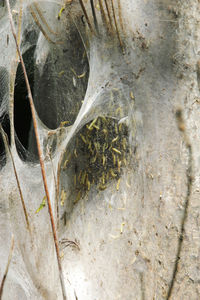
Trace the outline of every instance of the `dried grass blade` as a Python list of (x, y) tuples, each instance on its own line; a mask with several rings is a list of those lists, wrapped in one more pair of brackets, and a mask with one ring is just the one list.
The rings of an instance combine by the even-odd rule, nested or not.
[(96, 15), (94, 4), (93, 0), (90, 0), (91, 10), (92, 8), (92, 13), (94, 20), (95, 30), (96, 28), (97, 33), (99, 33), (98, 24), (97, 20)]
[(111, 0), (113, 14), (115, 26), (117, 35), (120, 45), (123, 51), (123, 45), (120, 35), (117, 22), (115, 11), (113, 0)]
[(95, 32), (94, 31), (92, 27), (88, 16), (84, 5), (82, 0), (79, 0), (79, 2), (83, 11), (85, 17), (89, 27), (91, 31), (91, 32)]
[(48, 207), (53, 236), (56, 253), (59, 272), (60, 280), (62, 291), (63, 299), (65, 300), (67, 299), (66, 294), (64, 282), (64, 277), (63, 275), (61, 263), (59, 249), (57, 234), (53, 214), (47, 182), (46, 174), (45, 169), (43, 157), (40, 143), (37, 123), (36, 116), (33, 99), (29, 82), (26, 70), (20, 49), (17, 40), (16, 33), (12, 16), (9, 0), (6, 0), (9, 18), (10, 23), (12, 32), (15, 42), (18, 53), (22, 67), (23, 72), (28, 93), (28, 97), (30, 105), (32, 115), (33, 123), (35, 134), (37, 146), (39, 158), (44, 187), (47, 199)]
[(31, 6), (30, 5), (29, 9), (32, 16), (36, 24), (46, 39), (47, 41), (53, 44), (55, 44), (57, 43), (53, 41), (46, 33), (39, 21), (37, 17), (35, 12), (33, 10)]
[(40, 9), (37, 3), (34, 3), (33, 5), (35, 8), (41, 20), (48, 30), (48, 31), (54, 35), (58, 35), (58, 33), (52, 30), (48, 23), (47, 22), (45, 18), (40, 10)]
[(99, 0), (100, 11), (101, 13), (102, 20), (106, 27), (109, 32), (109, 26), (105, 13), (103, 6), (102, 0)]
[(111, 29), (111, 31), (113, 31), (113, 27), (111, 15), (109, 10), (109, 6), (108, 5), (107, 0), (104, 0), (106, 7), (107, 12), (110, 23)]

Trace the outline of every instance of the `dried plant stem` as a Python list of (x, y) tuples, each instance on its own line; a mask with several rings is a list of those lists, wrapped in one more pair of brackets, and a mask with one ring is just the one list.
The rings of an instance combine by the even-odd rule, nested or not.
[(123, 51), (123, 46), (119, 31), (116, 17), (114, 5), (113, 0), (111, 0), (113, 14), (115, 26), (117, 35), (120, 45)]
[(21, 188), (19, 179), (16, 168), (14, 161), (14, 159), (11, 150), (9, 146), (7, 137), (4, 132), (2, 127), (0, 124), (0, 130), (3, 137), (4, 142), (8, 152), (9, 152), (11, 159), (15, 176), (17, 182), (17, 186), (19, 191), (21, 201), (23, 209), (26, 222), (27, 226), (27, 228), (30, 232), (30, 225), (27, 211), (24, 199)]
[(41, 20), (51, 34), (56, 35), (58, 35), (58, 33), (52, 30), (48, 23), (47, 22), (45, 18), (39, 8), (38, 4), (34, 2), (33, 5), (35, 8)]
[(118, 0), (118, 7), (119, 19), (121, 27), (121, 28), (123, 31), (124, 33), (124, 28), (122, 19), (121, 6), (121, 0)]
[(111, 15), (109, 10), (109, 6), (108, 5), (107, 0), (104, 0), (106, 7), (106, 9), (108, 14), (109, 22), (110, 20), (111, 32), (113, 29), (113, 27)]
[[(57, 199), (59, 199), (59, 195), (60, 191), (59, 186), (60, 188), (60, 180), (61, 164), (61, 160), (58, 164), (57, 174), (57, 178), (56, 182), (57, 190), (56, 189), (57, 195)], [(59, 216), (59, 201), (57, 201), (57, 213)], [(59, 219), (57, 219), (57, 225), (59, 229)]]
[(31, 6), (30, 7), (30, 12), (34, 20), (38, 27), (41, 31), (48, 42), (55, 44), (57, 43), (53, 41), (46, 33), (39, 21), (36, 15)]
[[(9, 114), (11, 123), (15, 122), (14, 121), (14, 88), (15, 88), (16, 66), (18, 63), (18, 54), (16, 49), (16, 58), (14, 64), (12, 64), (11, 74), (10, 87), (10, 93)], [(22, 24), (23, 4), (23, 0), (20, 0), (20, 6), (18, 18), (17, 33), (17, 38), (18, 44), (20, 44), (21, 32)], [(15, 143), (15, 138), (14, 127), (13, 125), (10, 129), (11, 133), (11, 145), (14, 145)]]
[[(51, 152), (48, 148), (48, 155), (51, 162), (52, 169), (54, 180), (56, 194), (55, 195), (55, 210), (57, 214), (56, 213), (56, 217), (57, 231), (59, 228), (59, 182), (57, 181), (55, 172), (53, 163), (51, 153)], [(59, 170), (59, 165), (58, 168)]]
[(102, 0), (99, 0), (100, 12), (101, 12), (102, 20), (106, 27), (109, 32), (109, 27), (105, 13), (103, 6)]
[(186, 224), (188, 217), (188, 212), (192, 190), (193, 178), (193, 159), (192, 146), (187, 135), (185, 124), (183, 117), (182, 109), (178, 109), (176, 112), (176, 118), (179, 131), (182, 133), (183, 139), (185, 143), (186, 147), (188, 151), (188, 156), (189, 160), (188, 163), (188, 167), (186, 171), (187, 185), (187, 192), (185, 198), (184, 208), (183, 215), (181, 222), (180, 234), (179, 235), (178, 246), (173, 270), (172, 277), (167, 294), (166, 300), (168, 300), (172, 299), (173, 295), (174, 287), (176, 281), (180, 263), (181, 257), (181, 253), (183, 246), (183, 240), (184, 242)]
[(85, 17), (89, 27), (91, 31), (91, 32), (95, 32), (94, 31), (92, 27), (88, 16), (84, 5), (82, 0), (79, 0), (79, 2), (83, 11)]
[(7, 263), (5, 272), (4, 273), (3, 278), (0, 285), (0, 300), (2, 299), (3, 291), (4, 286), (8, 272), (10, 264), (12, 257), (12, 255), (14, 247), (14, 238), (12, 234), (11, 240), (11, 244), (9, 254)]
[(22, 67), (24, 75), (26, 86), (27, 88), (29, 101), (32, 115), (34, 129), (35, 133), (38, 152), (42, 175), (44, 187), (47, 199), (48, 207), (53, 235), (55, 247), (57, 259), (60, 278), (61, 285), (62, 289), (63, 299), (67, 300), (65, 289), (64, 280), (60, 258), (58, 241), (55, 224), (53, 214), (50, 198), (47, 182), (43, 156), (40, 144), (39, 137), (36, 115), (33, 99), (29, 82), (26, 70), (22, 56), (19, 47), (17, 40), (15, 29), (11, 12), (9, 0), (6, 0), (6, 2), (8, 10), (9, 19), (13, 36), (16, 44), (16, 46)]
[(96, 16), (95, 7), (94, 9), (94, 4), (93, 0), (90, 0), (91, 10), (92, 8), (92, 13), (94, 20), (95, 30), (96, 28), (97, 33), (99, 33), (98, 24)]

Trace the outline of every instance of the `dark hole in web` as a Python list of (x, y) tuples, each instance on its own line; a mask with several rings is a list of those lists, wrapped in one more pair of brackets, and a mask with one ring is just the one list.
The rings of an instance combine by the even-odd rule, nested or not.
[[(16, 144), (18, 153), (22, 159), (28, 159), (28, 152), (22, 150), (24, 149), (32, 151), (29, 148), (29, 138), (32, 121), (31, 109), (30, 108), (27, 89), (21, 64), (19, 64), (17, 70), (15, 83), (14, 100), (14, 124), (16, 135)], [(34, 60), (34, 56), (35, 46), (34, 46), (27, 50), (23, 56), (24, 63), (25, 63), (27, 73), (33, 97), (34, 97), (34, 67), (35, 69)], [(34, 138), (36, 137), (31, 137)]]
[(61, 45), (57, 44), (51, 47), (44, 65), (39, 65), (36, 69), (35, 96), (34, 101), (37, 112), (42, 122), (50, 129), (55, 129), (64, 123), (68, 126), (73, 124), (81, 107), (83, 99), (84, 99), (88, 83), (89, 69), (89, 64), (85, 48), (79, 33), (76, 28), (72, 24), (70, 31), (64, 39)]
[[(7, 106), (8, 95), (9, 85), (9, 77), (8, 72), (5, 67), (0, 67), (0, 114), (1, 112), (0, 121), (1, 125), (4, 131), (8, 138), (8, 142), (10, 145), (10, 124), (8, 115), (6, 114)], [(2, 168), (3, 164), (4, 166), (6, 161), (5, 154), (5, 148), (3, 138), (0, 133), (0, 168)]]
[[(5, 136), (7, 139), (8, 145), (10, 145), (10, 123), (8, 115), (5, 115), (2, 121), (1, 122), (2, 129), (4, 130)], [(2, 135), (0, 135), (0, 169), (4, 166), (6, 162), (5, 151), (5, 147)]]

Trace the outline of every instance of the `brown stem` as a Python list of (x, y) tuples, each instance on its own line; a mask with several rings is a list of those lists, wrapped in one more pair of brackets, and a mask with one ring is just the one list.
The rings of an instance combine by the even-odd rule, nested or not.
[(86, 11), (85, 7), (82, 0), (79, 0), (79, 2), (83, 11), (85, 17), (89, 27), (92, 33), (93, 32), (94, 32), (90, 22), (89, 19), (89, 18)]
[(2, 127), (0, 123), (0, 129), (4, 142), (5, 145), (10, 155), (12, 163), (15, 176), (16, 179), (19, 192), (22, 205), (25, 217), (28, 230), (30, 231), (30, 225), (27, 211), (24, 199), (21, 188), (19, 179), (16, 168), (14, 161), (14, 159), (11, 150), (9, 146), (7, 137), (4, 132)]
[(113, 14), (115, 26), (117, 35), (120, 45), (123, 51), (123, 46), (119, 31), (116, 17), (114, 5), (113, 0), (111, 0)]
[(106, 27), (109, 32), (109, 27), (105, 13), (103, 6), (102, 0), (99, 0), (100, 11), (101, 13), (102, 20)]
[(109, 22), (110, 20), (111, 32), (113, 29), (113, 27), (111, 15), (109, 10), (109, 6), (108, 5), (107, 0), (104, 0), (106, 7), (106, 9), (108, 14)]
[[(60, 179), (61, 165), (61, 159), (58, 164), (57, 177), (56, 183), (57, 189), (57, 199), (59, 199), (60, 187)], [(59, 213), (59, 201), (58, 204), (57, 209), (58, 215)], [(57, 226), (59, 226), (59, 222), (58, 221)]]
[(121, 27), (121, 28), (123, 31), (124, 33), (124, 28), (122, 19), (121, 6), (121, 2), (120, 1), (122, 0), (118, 0), (118, 7), (119, 19)]
[[(59, 185), (58, 185), (59, 183), (56, 178), (56, 176), (53, 163), (51, 153), (51, 152), (48, 148), (48, 155), (51, 162), (52, 169), (54, 180), (56, 194), (55, 195), (55, 209), (57, 213), (56, 217), (57, 229), (58, 231), (59, 229)], [(60, 168), (60, 164), (58, 164), (58, 171)]]
[(183, 110), (179, 109), (176, 112), (176, 118), (179, 131), (183, 134), (183, 139), (187, 148), (189, 157), (188, 166), (186, 170), (187, 184), (187, 191), (185, 199), (183, 215), (181, 222), (180, 234), (179, 237), (177, 251), (172, 275), (172, 279), (169, 285), (169, 288), (167, 294), (166, 300), (168, 300), (172, 299), (174, 289), (174, 285), (175, 285), (178, 273), (180, 263), (181, 255), (185, 233), (185, 229), (188, 216), (188, 212), (192, 190), (193, 178), (193, 160), (192, 147), (188, 138), (183, 117), (182, 111)]
[(93, 0), (90, 0), (91, 10), (92, 8), (92, 13), (94, 20), (95, 30), (96, 28), (97, 33), (99, 33), (98, 24), (97, 20), (96, 15), (94, 4)]
[(55, 44), (57, 43), (53, 41), (46, 33), (39, 21), (36, 15), (31, 6), (30, 5), (29, 9), (32, 16), (36, 24), (40, 30), (43, 34), (47, 41), (51, 43)]
[(21, 64), (28, 93), (28, 97), (30, 105), (32, 115), (33, 123), (35, 134), (37, 146), (39, 158), (44, 187), (47, 199), (49, 215), (50, 215), (50, 219), (52, 230), (54, 241), (56, 253), (59, 272), (63, 298), (65, 300), (67, 299), (65, 289), (64, 280), (61, 263), (59, 251), (58, 241), (55, 224), (53, 214), (50, 198), (47, 182), (44, 163), (43, 156), (40, 144), (39, 137), (37, 122), (36, 118), (36, 114), (34, 106), (33, 99), (29, 82), (25, 66), (17, 40), (16, 33), (11, 12), (9, 0), (6, 0), (6, 2), (8, 10), (9, 19), (13, 36), (14, 38), (17, 50), (20, 60)]
[(3, 291), (3, 290), (5, 283), (9, 268), (12, 257), (12, 255), (14, 247), (14, 238), (12, 234), (11, 243), (9, 254), (7, 263), (5, 272), (4, 273), (0, 286), (0, 300), (2, 299)]
[(45, 18), (39, 8), (38, 4), (34, 2), (33, 5), (35, 8), (43, 24), (47, 27), (48, 31), (54, 35), (58, 35), (58, 33), (53, 31), (47, 22)]

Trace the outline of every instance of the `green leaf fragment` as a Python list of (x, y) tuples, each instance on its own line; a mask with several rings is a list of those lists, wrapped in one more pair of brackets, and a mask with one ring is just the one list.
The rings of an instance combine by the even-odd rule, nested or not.
[(45, 195), (42, 201), (42, 202), (39, 207), (36, 211), (35, 213), (39, 213), (41, 209), (43, 209), (46, 205), (46, 197)]
[(60, 10), (57, 17), (58, 19), (59, 20), (60, 20), (62, 13), (65, 9), (65, 6), (63, 6)]

